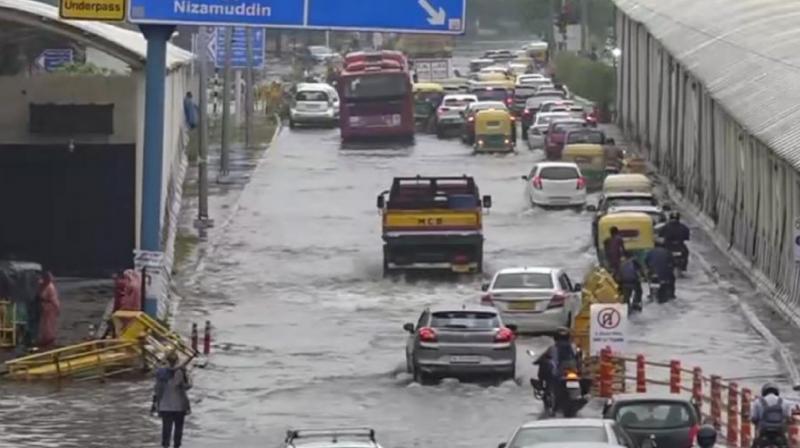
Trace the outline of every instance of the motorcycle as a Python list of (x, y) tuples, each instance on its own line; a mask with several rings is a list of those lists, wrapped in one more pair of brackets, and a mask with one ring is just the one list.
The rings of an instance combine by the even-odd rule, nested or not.
[(778, 431), (766, 431), (762, 430), (762, 432), (758, 437), (755, 444), (758, 448), (788, 448), (789, 445), (786, 437), (785, 433)]
[[(575, 417), (580, 409), (588, 402), (586, 397), (591, 387), (591, 379), (580, 377), (577, 369), (566, 368), (562, 377), (556, 380), (555, 387), (548, 387), (541, 380), (531, 377), (530, 382), (532, 386), (534, 398), (542, 402), (547, 416), (554, 417), (560, 409), (565, 418)], [(536, 354), (531, 350), (527, 350), (527, 354), (533, 358), (536, 358)], [(539, 360), (533, 363), (538, 364)]]
[(675, 263), (676, 276), (683, 276), (687, 270), (688, 262), (688, 253), (684, 254), (682, 244), (674, 244), (669, 245), (668, 248), (672, 254), (673, 259)]

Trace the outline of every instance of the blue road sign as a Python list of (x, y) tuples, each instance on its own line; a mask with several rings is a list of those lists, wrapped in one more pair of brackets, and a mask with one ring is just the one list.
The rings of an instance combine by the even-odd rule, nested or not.
[[(247, 54), (246, 31), (246, 27), (234, 27), (231, 49), (231, 68), (247, 68)], [(222, 27), (215, 28), (210, 40), (213, 57), (216, 67), (220, 68), (224, 67), (225, 61), (225, 39), (226, 29)], [(265, 58), (265, 34), (263, 29), (253, 29), (252, 34), (253, 42), (252, 46), (253, 50), (253, 67), (260, 68), (264, 66)]]
[(198, 25), (238, 25), (283, 28), (326, 29), (426, 33), (462, 34), (465, 30), (466, 0), (130, 0), (129, 21), (135, 23), (191, 24)]
[(46, 71), (51, 72), (62, 66), (72, 63), (74, 59), (74, 51), (68, 48), (66, 49), (45, 49), (40, 56), (41, 65)]

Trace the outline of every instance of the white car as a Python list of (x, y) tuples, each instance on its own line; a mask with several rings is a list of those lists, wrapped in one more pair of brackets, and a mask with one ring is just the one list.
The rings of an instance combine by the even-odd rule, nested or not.
[(579, 168), (575, 163), (567, 162), (540, 162), (533, 167), (529, 175), (521, 177), (528, 182), (526, 188), (530, 203), (535, 206), (547, 206), (584, 207), (587, 200), (586, 180), (583, 176)]
[(581, 284), (573, 284), (563, 269), (539, 267), (520, 267), (503, 269), (495, 274), (491, 282), (482, 286), (485, 292), (481, 299), (482, 305), (493, 306), (500, 312), (503, 322), (516, 325), (519, 331), (525, 333), (551, 333), (562, 327), (570, 327), (581, 308)]
[(538, 87), (540, 85), (553, 85), (552, 80), (540, 74), (525, 74), (517, 77), (516, 84), (520, 86), (534, 86)]
[(637, 446), (615, 420), (592, 418), (556, 418), (538, 420), (526, 423), (517, 428), (507, 443), (500, 444), (502, 448), (544, 447), (573, 448), (622, 447), (633, 448)]
[(551, 122), (561, 119), (570, 119), (571, 117), (569, 113), (565, 112), (539, 112), (536, 116), (534, 123), (528, 129), (527, 140), (528, 146), (530, 150), (540, 149), (544, 149), (544, 142), (547, 131)]
[(298, 125), (322, 125), (335, 126), (339, 120), (339, 113), (340, 101), (337, 91), (331, 85), (320, 83), (302, 83), (297, 86), (297, 91), (294, 97), (290, 112), (290, 128), (294, 128)]
[(442, 138), (450, 131), (460, 129), (464, 123), (464, 113), (469, 105), (478, 102), (477, 96), (470, 94), (448, 94), (443, 99), (441, 104), (437, 110), (436, 123), (436, 134), (438, 138)]
[(287, 432), (286, 438), (283, 444), (283, 448), (380, 448), (382, 447), (377, 443), (374, 429), (366, 428), (343, 428), (341, 429), (292, 429)]
[(328, 47), (324, 46), (309, 46), (308, 50), (315, 62), (319, 63), (323, 63), (335, 58), (339, 56), (335, 51)]

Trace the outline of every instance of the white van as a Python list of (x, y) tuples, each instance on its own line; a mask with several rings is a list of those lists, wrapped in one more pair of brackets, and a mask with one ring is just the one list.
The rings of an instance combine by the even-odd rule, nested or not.
[(320, 83), (303, 83), (297, 85), (297, 90), (294, 96), (290, 112), (290, 128), (294, 128), (298, 125), (321, 125), (334, 126), (338, 125), (340, 101), (337, 90), (328, 84)]

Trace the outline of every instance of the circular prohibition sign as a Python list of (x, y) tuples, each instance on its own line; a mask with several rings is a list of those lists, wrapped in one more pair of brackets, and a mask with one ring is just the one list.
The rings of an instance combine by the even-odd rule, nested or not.
[(611, 330), (617, 328), (621, 321), (621, 314), (617, 309), (613, 308), (604, 308), (598, 313), (597, 318), (597, 323), (603, 328), (607, 330)]

